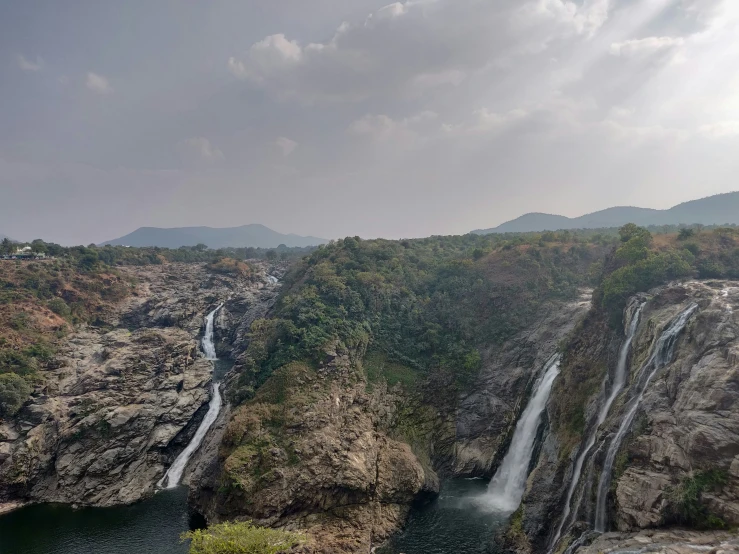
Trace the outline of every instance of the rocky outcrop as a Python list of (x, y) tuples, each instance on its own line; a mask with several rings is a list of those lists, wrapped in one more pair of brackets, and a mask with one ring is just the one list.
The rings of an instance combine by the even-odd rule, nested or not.
[(574, 551), (578, 554), (623, 554), (635, 552), (647, 554), (693, 554), (697, 552), (726, 553), (739, 553), (739, 537), (733, 533), (721, 532), (699, 532), (683, 530), (659, 530), (657, 531), (645, 531), (633, 534), (608, 533), (599, 537), (590, 544), (579, 548)]
[[(565, 526), (560, 550), (593, 525), (595, 502), (605, 455), (615, 434), (645, 383), (647, 363), (662, 332), (675, 317), (695, 303), (698, 307), (676, 342), (674, 353), (666, 366), (658, 368), (648, 385), (627, 434), (618, 451), (607, 498), (609, 528), (628, 531), (679, 524), (698, 526), (722, 525), (735, 526), (739, 521), (739, 372), (739, 323), (733, 310), (739, 306), (739, 284), (711, 281), (668, 285), (649, 292), (633, 344), (629, 365), (629, 379), (598, 432), (596, 444), (585, 464), (579, 486), (571, 504), (574, 524)], [(517, 541), (517, 551), (541, 551), (548, 547), (559, 519), (550, 514), (561, 514), (574, 460), (583, 443), (573, 442), (572, 437), (583, 437), (593, 430), (594, 416), (606, 390), (600, 384), (616, 362), (615, 333), (607, 328), (604, 317), (595, 312), (565, 350), (561, 382), (555, 388), (549, 410), (552, 426), (544, 442), (538, 465), (532, 474), (520, 515), (527, 544)]]
[(320, 372), (301, 364), (292, 364), (278, 370), (253, 400), (236, 409), (225, 429), (220, 458), (213, 471), (203, 473), (198, 488), (191, 491), (192, 502), (212, 521), (247, 518), (263, 524), (308, 530), (317, 545), (316, 552), (365, 552), (386, 538), (404, 522), (411, 504), (422, 495), (438, 493), (439, 481), (432, 469), (421, 461), (408, 444), (392, 436), (391, 429), (399, 416), (397, 410), (399, 399), (382, 386), (372, 389), (348, 362), (349, 357), (339, 353)]
[(234, 303), (261, 314), (278, 290), (262, 277), (212, 274), (204, 264), (170, 264), (120, 270), (137, 284), (132, 294), (119, 304), (110, 306), (99, 326), (80, 329), (59, 342), (58, 353), (43, 373), (43, 381), (16, 417), (0, 423), (0, 501), (48, 501), (103, 506), (133, 502), (149, 495), (176, 455), (187, 445), (206, 409), (209, 399), (213, 365), (200, 356), (199, 339), (205, 314), (223, 302), (227, 303), (219, 320), (221, 334), (234, 323), (227, 308)]

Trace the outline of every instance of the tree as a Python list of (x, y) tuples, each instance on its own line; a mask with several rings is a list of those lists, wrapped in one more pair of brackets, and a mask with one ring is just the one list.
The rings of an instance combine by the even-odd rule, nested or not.
[(14, 416), (27, 400), (32, 390), (29, 384), (20, 376), (12, 372), (0, 374), (0, 416), (9, 417)]
[(268, 250), (266, 254), (266, 259), (270, 261), (272, 261), (276, 260), (278, 255), (276, 251), (277, 250)]
[(695, 236), (696, 233), (694, 229), (692, 228), (685, 227), (685, 228), (680, 229), (678, 236), (678, 240), (683, 241)]
[(34, 253), (46, 253), (47, 249), (46, 245), (44, 241), (40, 239), (34, 239), (31, 244), (31, 248)]
[(620, 228), (619, 231), (621, 242), (627, 242), (635, 238), (639, 239), (645, 243), (650, 244), (652, 240), (652, 235), (646, 228), (635, 225), (637, 224), (629, 223)]
[(4, 238), (0, 244), (0, 254), (3, 255), (8, 255), (12, 253), (13, 251), (13, 244), (8, 238)]

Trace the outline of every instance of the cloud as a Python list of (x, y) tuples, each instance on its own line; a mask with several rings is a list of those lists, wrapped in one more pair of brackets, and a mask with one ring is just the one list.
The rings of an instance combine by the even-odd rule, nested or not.
[[(213, 164), (225, 160), (225, 156), (221, 150), (213, 146), (207, 137), (193, 137), (179, 143), (179, 147), (180, 151), (186, 161), (190, 161), (203, 162), (207, 164)], [(193, 160), (193, 155), (196, 159)]]
[(392, 143), (396, 146), (402, 146), (407, 147), (420, 145), (426, 139), (434, 138), (438, 133), (438, 126), (434, 123), (439, 115), (430, 111), (424, 111), (409, 117), (396, 120), (384, 114), (367, 114), (351, 123), (348, 128), (349, 133), (358, 137), (366, 137), (377, 143)]
[(114, 91), (107, 78), (93, 72), (88, 72), (86, 81), (86, 85), (89, 90), (104, 95), (113, 93)]
[(36, 72), (41, 71), (44, 67), (44, 61), (41, 57), (37, 56), (35, 62), (30, 60), (19, 54), (16, 59), (18, 65), (23, 71), (30, 72)]
[(293, 153), (296, 148), (297, 148), (298, 144), (297, 142), (286, 137), (279, 137), (274, 143), (280, 150), (283, 156), (286, 157)]
[(587, 0), (582, 4), (557, 0), (530, 0), (522, 5), (519, 0), (502, 0), (495, 2), (476, 0), (417, 0), (390, 4), (374, 12), (361, 24), (342, 23), (328, 41), (302, 44), (284, 34), (271, 35), (253, 44), (245, 55), (229, 57), (227, 67), (233, 75), (271, 92), (280, 98), (297, 100), (303, 103), (328, 102), (361, 102), (369, 98), (414, 97), (424, 94), (430, 89), (448, 86), (456, 87), (494, 66), (512, 66), (518, 57), (545, 50), (557, 39), (592, 34), (607, 21), (610, 3), (606, 0)]
[(612, 43), (610, 47), (610, 53), (615, 56), (627, 57), (644, 56), (648, 56), (658, 52), (668, 50), (683, 45), (685, 42), (682, 37), (668, 37), (649, 37), (641, 39), (634, 39)]
[(731, 121), (723, 121), (715, 123), (703, 125), (699, 128), (699, 133), (704, 136), (711, 139), (717, 139), (739, 137), (739, 120), (733, 120)]

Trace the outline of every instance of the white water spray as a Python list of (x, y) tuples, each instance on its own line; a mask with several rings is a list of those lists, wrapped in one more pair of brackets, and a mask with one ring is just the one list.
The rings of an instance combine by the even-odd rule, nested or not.
[(559, 372), (560, 356), (556, 355), (546, 364), (542, 377), (537, 381), (530, 400), (518, 422), (508, 451), (502, 463), (491, 482), (485, 495), (482, 500), (488, 508), (498, 512), (511, 513), (517, 509), (524, 493), (528, 471), (534, 449), (536, 436), (542, 414), (549, 398), (554, 381)]
[(599, 484), (596, 504), (595, 531), (601, 533), (605, 532), (606, 522), (606, 501), (610, 487), (614, 462), (623, 440), (628, 432), (639, 407), (647, 387), (658, 370), (672, 361), (675, 345), (680, 334), (685, 327), (689, 319), (698, 308), (698, 304), (693, 304), (675, 318), (665, 330), (656, 342), (653, 353), (640, 372), (636, 385), (638, 393), (627, 413), (622, 420), (618, 430), (609, 447), (601, 474)]
[[(610, 394), (600, 409), (596, 423), (589, 437), (585, 447), (580, 453), (573, 469), (573, 474), (567, 494), (564, 506), (563, 514), (556, 533), (551, 545), (553, 549), (559, 540), (563, 529), (570, 515), (572, 498), (578, 486), (585, 460), (595, 444), (598, 430), (606, 419), (613, 403), (625, 385), (628, 369), (628, 358), (633, 340), (637, 329), (644, 304), (640, 304), (634, 313), (628, 326), (626, 338), (620, 349), (618, 362), (614, 376)], [(576, 515), (579, 506), (573, 511)], [(604, 381), (604, 389), (606, 384)]]
[[(180, 483), (185, 469), (191, 458), (199, 448), (207, 433), (219, 415), (221, 407), (220, 385), (214, 382), (212, 395), (207, 413), (187, 447), (180, 453), (158, 485), (161, 488), (171, 489), (177, 487)], [(205, 318), (206, 324), (204, 336), (202, 340), (202, 348), (206, 359), (213, 361), (217, 360), (213, 336), (214, 332), (214, 319), (216, 314), (224, 304), (221, 304)]]

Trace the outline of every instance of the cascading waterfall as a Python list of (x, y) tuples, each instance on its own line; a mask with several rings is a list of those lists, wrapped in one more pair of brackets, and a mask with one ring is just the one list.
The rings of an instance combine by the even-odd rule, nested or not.
[[(199, 448), (207, 433), (219, 415), (222, 403), (219, 384), (214, 383), (212, 396), (207, 413), (187, 447), (181, 452), (158, 485), (161, 488), (173, 489), (180, 484), (183, 473), (192, 456)], [(214, 317), (224, 304), (220, 304), (217, 308), (207, 315), (205, 322), (205, 332), (201, 343), (206, 359), (216, 362), (217, 358), (214, 341)]]
[(678, 338), (691, 316), (698, 309), (698, 304), (692, 304), (672, 321), (656, 342), (652, 355), (640, 371), (636, 389), (638, 393), (632, 402), (631, 406), (622, 420), (618, 430), (609, 447), (601, 474), (598, 489), (596, 505), (595, 530), (600, 533), (605, 532), (606, 522), (606, 502), (611, 482), (613, 465), (617, 454), (637, 412), (647, 387), (658, 370), (671, 362), (674, 354), (674, 349)]
[[(606, 419), (613, 403), (625, 385), (628, 372), (628, 358), (633, 340), (637, 330), (644, 304), (639, 304), (629, 323), (625, 340), (620, 349), (618, 361), (610, 393), (600, 409), (595, 425), (592, 430), (585, 447), (579, 455), (573, 469), (573, 474), (567, 494), (562, 517), (551, 545), (553, 549), (559, 540), (563, 529), (570, 515), (572, 498), (578, 486), (585, 460), (595, 444), (598, 430)], [(579, 506), (572, 512), (577, 513)], [(607, 378), (603, 385), (605, 390)]]
[(487, 492), (483, 498), (484, 506), (497, 512), (512, 513), (518, 508), (524, 492), (529, 467), (534, 449), (537, 431), (555, 379), (559, 373), (561, 355), (555, 355), (548, 362), (542, 375), (537, 382), (529, 402), (518, 422), (508, 451), (500, 467), (491, 481)]
[(223, 307), (223, 303), (206, 316), (205, 324), (205, 330), (201, 345), (206, 358), (207, 359), (213, 361), (217, 360), (214, 341), (214, 321), (216, 313)]

